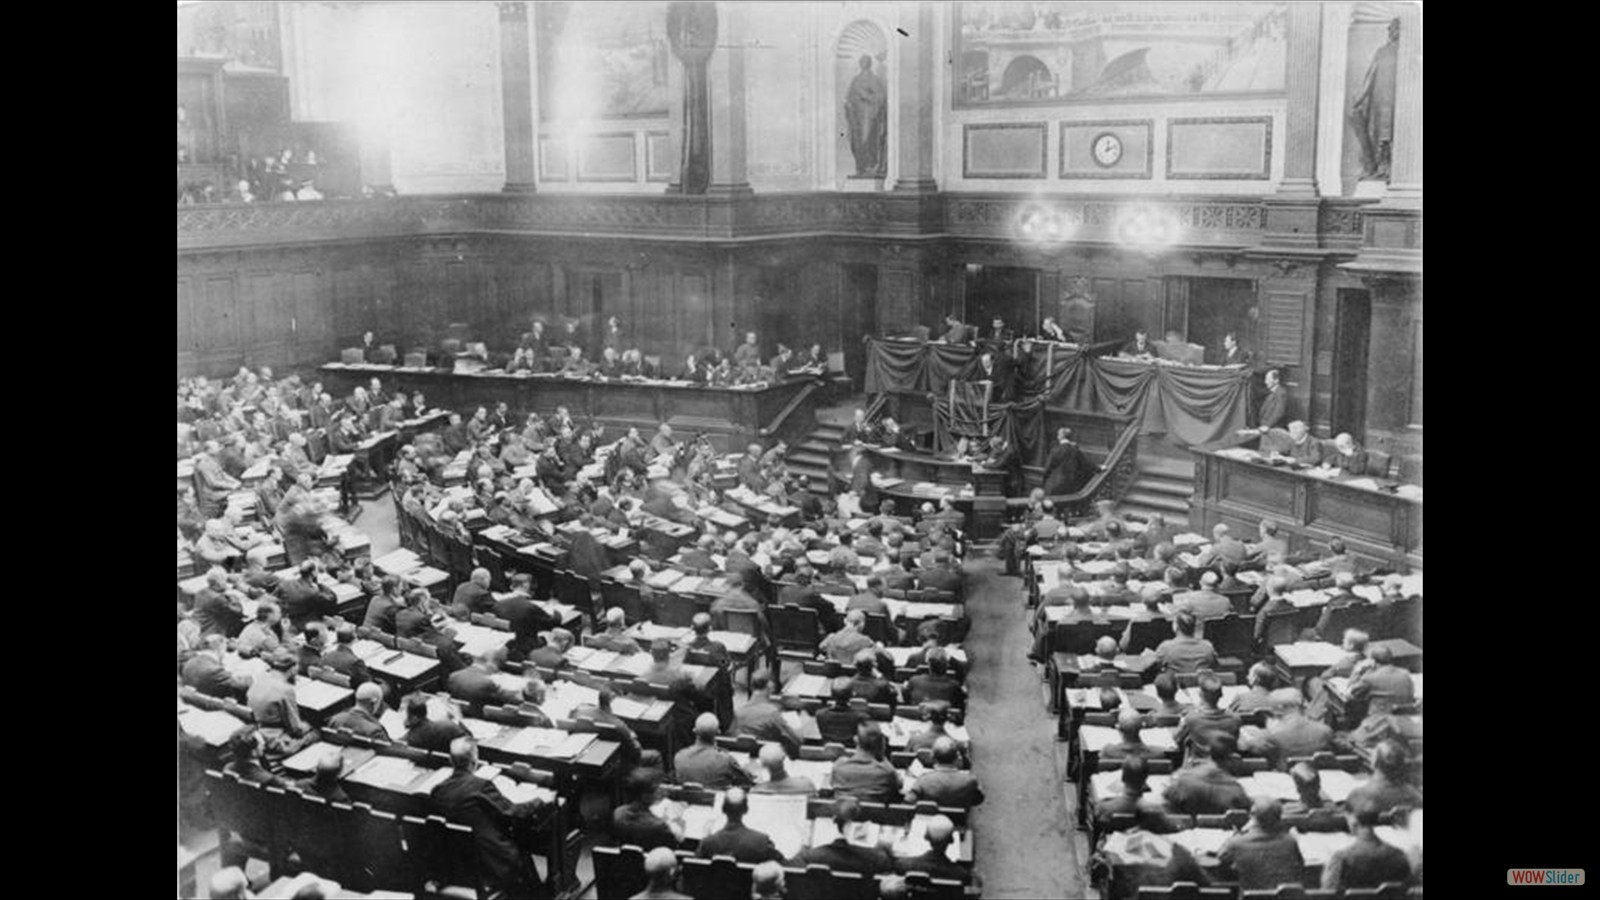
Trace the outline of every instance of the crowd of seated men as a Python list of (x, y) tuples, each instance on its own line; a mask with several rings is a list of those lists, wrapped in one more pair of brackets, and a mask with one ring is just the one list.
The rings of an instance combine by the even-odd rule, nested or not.
[[(957, 518), (931, 514), (915, 527), (887, 502), (853, 531), (832, 497), (786, 469), (783, 446), (751, 445), (737, 460), (722, 459), (703, 436), (682, 442), (665, 423), (646, 441), (635, 428), (606, 444), (602, 427), (574, 422), (565, 408), (518, 419), (501, 403), (417, 436), (396, 455), (390, 472), (401, 507), (467, 539), (466, 521), (477, 516), (568, 547), (575, 566), (598, 574), (598, 555), (584, 562), (585, 536), (636, 525), (648, 514), (699, 528), (678, 565), (733, 576), (736, 587), (694, 618), (688, 649), (718, 659), (710, 632), (733, 610), (753, 611), (767, 634), (766, 612), (774, 603), (813, 610), (821, 627), (817, 658), (848, 664), (855, 675), (832, 681), (832, 704), (814, 716), (821, 738), (844, 747), (832, 767), (831, 795), (880, 802), (928, 801), (960, 808), (982, 802), (982, 791), (967, 770), (971, 747), (949, 732), (951, 711), (965, 707), (964, 670), (937, 621), (891, 628), (889, 643), (916, 645), (905, 664), (918, 672), (906, 681), (882, 642), (866, 634), (867, 614), (884, 612), (887, 594), (925, 586), (960, 597), (965, 541)], [(560, 670), (575, 637), (538, 603), (528, 574), (512, 575), (510, 593), (495, 594), (487, 570), (474, 570), (446, 602), (401, 576), (378, 575), (366, 557), (346, 561), (316, 528), (329, 496), (315, 489), (306, 433), (348, 431), (351, 443), (429, 410), (420, 394), (388, 396), (377, 379), (336, 402), (317, 385), (246, 370), (227, 380), (186, 379), (179, 390), (180, 459), (193, 459), (196, 490), (180, 490), (180, 543), (212, 566), (190, 609), (180, 604), (180, 682), (193, 690), (246, 703), (256, 724), (233, 743), (230, 770), (249, 782), (280, 783), (278, 762), (320, 738), (296, 707), (293, 685), (316, 665), (347, 675), (355, 692), (353, 707), (333, 717), (327, 727), (388, 741), (380, 718), (386, 708), (402, 708), (407, 719), (400, 741), (466, 761), (475, 751), (460, 710), (496, 701), (539, 716), (546, 684), (534, 675), (521, 696), (506, 696), (493, 677), (505, 665)], [(785, 772), (803, 747), (772, 690), (775, 673), (758, 672), (750, 680), (750, 697), (726, 728), (710, 713), (693, 720), (693, 742), (668, 760), (642, 746), (623, 720), (609, 713), (610, 689), (582, 713), (617, 726), (630, 744), (623, 753), (634, 803), (617, 808), (611, 839), (628, 841), (630, 820), (649, 822), (642, 784), (671, 780), (768, 792), (818, 793), (814, 781)], [(443, 670), (444, 716), (425, 696), (387, 692), (350, 649), (361, 628), (432, 644)], [(285, 542), (294, 575), (269, 574), (227, 511), (245, 470), (271, 455), (265, 476), (248, 487), (260, 497), (265, 533), (302, 530), (302, 540)], [(583, 618), (596, 626), (592, 646), (624, 653), (649, 652), (653, 664), (641, 681), (683, 687), (677, 647), (630, 637), (622, 608), (596, 604)], [(912, 776), (890, 764), (885, 732), (857, 703), (886, 704), (927, 722), (906, 749), (927, 754), (925, 770)], [(455, 645), (453, 627), (482, 612), (508, 621), (515, 637), (505, 647), (464, 657)], [(708, 508), (747, 518), (751, 510), (730, 495), (798, 509), (798, 522), (758, 521), (742, 536), (699, 514)], [(754, 759), (730, 767), (717, 735), (750, 735), (762, 743)], [(343, 619), (325, 578), (357, 588), (365, 602), (361, 615)], [(664, 561), (637, 558), (628, 567), (645, 598), (643, 620), (652, 618), (647, 578)], [(557, 531), (537, 492), (586, 527), (578, 533)], [(876, 874), (915, 864), (882, 851), (863, 864)], [(500, 872), (513, 894), (538, 878), (518, 865)], [(444, 488), (447, 472), (463, 460), (470, 497)], [(235, 674), (224, 659), (255, 657), (266, 663), (254, 677)], [(947, 847), (953, 826), (936, 818), (928, 827), (930, 845)], [(334, 793), (336, 778), (320, 772), (300, 787)], [(704, 711), (705, 703), (686, 686), (680, 706)], [(495, 833), (508, 826), (491, 816), (473, 826)], [(825, 594), (849, 596), (841, 611)], [(468, 791), (488, 795), (494, 787), (486, 782)]]
[[(1321, 887), (1332, 889), (1374, 887), (1387, 882), (1420, 883), (1420, 816), (1412, 826), (1416, 842), (1402, 849), (1374, 837), (1379, 826), (1404, 828), (1412, 810), (1421, 810), (1421, 791), (1412, 784), (1414, 731), (1409, 724), (1418, 699), (1412, 674), (1395, 663), (1393, 648), (1352, 627), (1341, 634), (1339, 659), (1298, 684), (1264, 660), (1245, 670), (1245, 685), (1226, 699), (1217, 648), (1205, 637), (1205, 624), (1245, 608), (1255, 619), (1258, 640), (1267, 617), (1292, 608), (1290, 591), (1332, 583), (1317, 623), (1298, 638), (1328, 640), (1331, 612), (1356, 604), (1391, 612), (1407, 597), (1401, 577), (1362, 574), (1340, 540), (1333, 540), (1324, 554), (1293, 556), (1276, 523), (1264, 519), (1255, 542), (1240, 541), (1222, 524), (1198, 553), (1179, 554), (1172, 529), (1157, 514), (1137, 529), (1102, 503), (1093, 519), (1067, 526), (1041, 494), (1034, 497), (1024, 520), (1015, 526), (1019, 557), (1098, 563), (1105, 575), (1090, 581), (1064, 579), (1038, 597), (1031, 660), (1049, 661), (1054, 627), (1127, 620), (1120, 637), (1103, 633), (1075, 663), (1078, 674), (1137, 672), (1149, 682), (1155, 702), (1144, 696), (1136, 709), (1114, 688), (1099, 688), (1092, 708), (1115, 723), (1118, 740), (1098, 749), (1099, 761), (1121, 762), (1121, 791), (1094, 802), (1091, 815), (1102, 858), (1111, 863), (1111, 896), (1132, 896), (1140, 885), (1238, 883), (1243, 889), (1275, 889), (1280, 884), (1300, 885), (1306, 871), (1291, 827), (1298, 832), (1345, 831), (1355, 839), (1321, 865)], [(1174, 834), (1191, 827), (1185, 817), (1218, 815), (1247, 810), (1249, 822), (1222, 847), (1216, 866), (1202, 866)], [(1374, 774), (1336, 805), (1321, 793), (1320, 773), (1305, 760), (1331, 754), (1334, 759), (1366, 758)], [(1238, 778), (1253, 767), (1246, 760), (1292, 776), (1301, 799), (1293, 803), (1247, 795)], [(1126, 655), (1135, 626), (1154, 620), (1171, 620), (1172, 636), (1139, 656)], [(1178, 764), (1162, 792), (1150, 790), (1151, 762), (1170, 759)], [(1148, 744), (1145, 731), (1170, 727), (1176, 751)], [(1379, 587), (1376, 600), (1354, 590), (1365, 579)], [(1179, 678), (1195, 680), (1197, 688), (1180, 701)]]

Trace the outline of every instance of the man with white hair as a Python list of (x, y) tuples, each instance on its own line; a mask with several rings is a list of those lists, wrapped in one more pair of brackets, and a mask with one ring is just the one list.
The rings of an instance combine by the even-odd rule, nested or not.
[(487, 568), (479, 567), (473, 569), (468, 580), (457, 586), (452, 599), (453, 604), (463, 606), (471, 613), (485, 613), (493, 611), (494, 598), (490, 590), (491, 574)]
[(1358, 476), (1367, 474), (1368, 456), (1348, 432), (1341, 432), (1334, 438), (1334, 451), (1323, 460), (1323, 464), (1338, 469), (1347, 476)]
[(754, 786), (751, 793), (790, 794), (810, 795), (816, 793), (817, 787), (810, 778), (802, 775), (789, 775), (787, 769), (788, 755), (780, 744), (775, 742), (763, 744), (759, 752), (759, 762), (768, 774), (767, 780)]
[(860, 651), (874, 647), (874, 641), (864, 634), (865, 614), (860, 610), (851, 610), (845, 617), (844, 626), (838, 631), (825, 637), (819, 645), (819, 650), (830, 659), (840, 663), (852, 664)]
[(252, 900), (256, 895), (249, 890), (249, 882), (242, 868), (235, 866), (228, 866), (217, 871), (210, 880), (208, 896), (214, 900)]
[(1247, 561), (1249, 551), (1246, 545), (1231, 535), (1229, 526), (1225, 523), (1217, 523), (1212, 530), (1212, 544), (1201, 553), (1193, 565), (1193, 569), (1206, 569), (1224, 560), (1238, 564)]
[(752, 900), (782, 900), (786, 893), (783, 867), (776, 861), (768, 861), (759, 864), (753, 869), (751, 877), (752, 889)]
[(645, 890), (633, 895), (629, 900), (693, 900), (688, 895), (677, 892), (674, 888), (676, 882), (679, 866), (677, 858), (673, 851), (665, 847), (656, 847), (646, 854), (644, 862), (644, 871), (648, 881), (648, 886)]
[(390, 738), (379, 718), (383, 702), (384, 693), (380, 683), (368, 681), (362, 684), (355, 691), (354, 706), (332, 717), (327, 724), (331, 728), (348, 730), (360, 736), (386, 741)]
[(976, 876), (969, 869), (950, 859), (950, 848), (954, 841), (955, 831), (954, 823), (946, 816), (941, 814), (930, 817), (926, 823), (925, 838), (929, 848), (922, 853), (913, 856), (897, 857), (894, 861), (895, 867), (900, 873), (921, 872), (933, 878), (956, 881), (965, 884), (975, 881)]
[(1281, 453), (1296, 463), (1308, 466), (1318, 466), (1322, 460), (1321, 443), (1311, 435), (1305, 422), (1298, 420), (1290, 422), (1288, 427), (1289, 445)]
[(1201, 576), (1199, 589), (1180, 594), (1175, 597), (1174, 611), (1187, 611), (1197, 619), (1202, 620), (1218, 618), (1228, 615), (1232, 611), (1230, 599), (1215, 590), (1220, 578), (1214, 570), (1207, 570)]
[(632, 638), (624, 634), (626, 624), (624, 612), (621, 607), (610, 607), (605, 614), (606, 630), (590, 639), (590, 645), (598, 649), (611, 651), (623, 655), (631, 655), (640, 651), (638, 643)]

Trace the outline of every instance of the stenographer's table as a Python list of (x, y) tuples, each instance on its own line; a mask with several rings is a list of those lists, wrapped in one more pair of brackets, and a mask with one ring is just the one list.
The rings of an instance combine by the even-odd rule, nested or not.
[[(328, 363), (320, 368), (321, 377), (329, 392), (339, 397), (376, 376), (387, 390), (423, 391), (429, 403), (454, 410), (504, 401), (514, 410), (550, 411), (560, 404), (567, 407), (575, 419), (591, 418), (608, 425), (649, 429), (664, 421), (685, 436), (701, 431), (720, 439), (725, 451), (756, 439), (760, 429), (776, 419), (812, 382), (806, 379), (782, 382), (759, 388), (721, 388), (671, 381), (572, 380), (556, 376), (491, 372), (459, 374), (442, 370), (359, 364)], [(809, 410), (797, 410), (805, 421), (810, 421)]]

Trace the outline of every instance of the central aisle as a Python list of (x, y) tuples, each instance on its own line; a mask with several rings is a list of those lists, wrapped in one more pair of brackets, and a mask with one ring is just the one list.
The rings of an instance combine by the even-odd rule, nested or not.
[(1019, 579), (1003, 577), (997, 560), (983, 559), (968, 564), (967, 610), (973, 622), (965, 646), (970, 658), (968, 727), (974, 744), (974, 769), (987, 798), (974, 812), (974, 827), (979, 839), (975, 867), (983, 880), (985, 898), (1082, 898), (1085, 893), (1074, 825), (1066, 805), (1055, 759), (1054, 721), (1043, 708), (1039, 674), (1027, 661), (1027, 618)]

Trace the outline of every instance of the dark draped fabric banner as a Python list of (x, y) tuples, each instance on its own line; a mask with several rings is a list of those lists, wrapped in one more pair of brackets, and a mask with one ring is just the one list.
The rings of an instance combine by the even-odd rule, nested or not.
[[(1045, 404), (1037, 398), (1023, 403), (990, 404), (982, 432), (975, 432), (966, 428), (952, 426), (952, 413), (948, 398), (938, 398), (933, 405), (935, 428), (935, 451), (942, 453), (951, 450), (960, 435), (974, 436), (1002, 434), (1017, 450), (1024, 465), (1041, 466), (1045, 463), (1050, 447), (1046, 437)], [(960, 423), (963, 418), (958, 415), (953, 418)]]
[[(1251, 375), (1247, 370), (1162, 365), (1086, 355), (1073, 348), (1043, 343), (1021, 342), (1016, 345), (1019, 396), (1035, 397), (1041, 433), (1043, 428), (1043, 406), (1038, 399), (1069, 410), (1132, 415), (1140, 424), (1141, 434), (1166, 434), (1186, 445), (1216, 442), (1245, 427)], [(950, 379), (970, 380), (977, 368), (977, 352), (969, 346), (875, 340), (871, 342), (865, 389), (870, 393), (886, 392), (943, 394)], [(1010, 409), (992, 405), (990, 417), (1011, 417)], [(1016, 444), (1035, 465), (1031, 448), (1025, 437)]]

